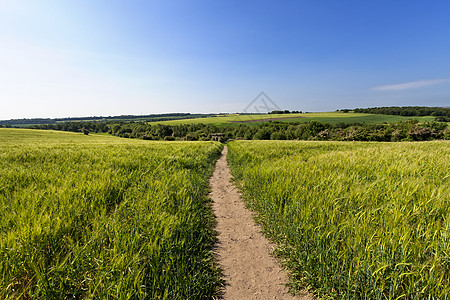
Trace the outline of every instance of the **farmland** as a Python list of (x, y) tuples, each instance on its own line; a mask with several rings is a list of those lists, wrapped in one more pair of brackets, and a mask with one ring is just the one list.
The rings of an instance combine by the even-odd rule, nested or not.
[(309, 287), (321, 296), (337, 299), (446, 299), (450, 293), (450, 206), (450, 142), (404, 143), (317, 142), (274, 141), (236, 141), (229, 144), (228, 160), (236, 182), (242, 191), (247, 206), (258, 213), (257, 219), (268, 236), (279, 245), (277, 252), (283, 258), (292, 275), (292, 285), (297, 288)]
[[(288, 122), (305, 123), (311, 121), (316, 121), (333, 124), (342, 123), (355, 123), (376, 124), (380, 124), (385, 122), (390, 123), (401, 121), (406, 121), (409, 119), (416, 119), (421, 122), (432, 121), (436, 118), (431, 116), (415, 117), (398, 116), (375, 114), (360, 113), (326, 112), (320, 112), (318, 113), (296, 113), (285, 115), (287, 114), (260, 114), (238, 115), (225, 115), (213, 117), (165, 121), (155, 122), (155, 124), (173, 125), (186, 124), (210, 124), (218, 126), (224, 126), (232, 124), (237, 125), (243, 123), (245, 123), (251, 126), (256, 126), (268, 121), (263, 120), (276, 119), (281, 122)], [(246, 123), (249, 121), (253, 121), (250, 123)]]
[[(105, 134), (88, 134), (37, 130), (0, 128), (0, 298), (92, 298), (201, 299), (216, 297), (223, 282), (211, 251), (216, 239), (214, 216), (208, 203), (209, 179), (223, 146), (217, 142), (150, 141), (120, 138)], [(296, 289), (307, 288), (325, 299), (419, 299), (428, 298), (445, 299), (450, 292), (450, 207), (450, 141), (388, 143), (378, 142), (287, 141), (233, 141), (228, 143), (228, 162), (246, 205), (257, 213), (256, 219), (267, 236), (277, 244), (277, 253), (291, 273), (291, 285)]]
[(123, 115), (119, 116), (97, 117), (82, 117), (60, 118), (56, 118), (52, 119), (48, 118), (16, 119), (6, 120), (0, 120), (0, 126), (5, 125), (15, 127), (25, 127), (23, 128), (31, 127), (37, 125), (41, 125), (45, 124), (50, 125), (61, 124), (75, 122), (92, 122), (96, 123), (107, 122), (147, 122), (164, 121), (182, 119), (186, 119), (213, 116), (215, 115), (201, 114), (179, 113), (165, 114), (139, 115)]
[(411, 116), (389, 115), (370, 113), (353, 112), (345, 113), (341, 111), (333, 112), (298, 113), (282, 114), (268, 114), (264, 113), (258, 114), (197, 114), (181, 113), (139, 116), (92, 117), (80, 118), (44, 119), (17, 119), (0, 121), (0, 126), (27, 127), (54, 127), (53, 129), (61, 127), (71, 128), (68, 124), (77, 123), (83, 123), (86, 127), (89, 123), (93, 126), (101, 127), (101, 124), (105, 124), (125, 122), (147, 122), (151, 124), (173, 125), (190, 124), (207, 124), (221, 127), (233, 125), (237, 126), (240, 124), (245, 123), (251, 126), (257, 126), (266, 123), (271, 120), (282, 122), (297, 123), (305, 123), (311, 121), (317, 121), (330, 124), (347, 123), (377, 124), (398, 122), (410, 119), (415, 119), (421, 122), (433, 121), (437, 117), (429, 116)]
[(340, 111), (328, 113), (302, 113), (227, 115), (212, 116), (208, 118), (202, 118), (164, 122), (67, 122), (55, 124), (49, 124), (33, 125), (32, 129), (41, 129), (88, 133), (108, 133), (120, 137), (150, 140), (172, 140), (205, 141), (216, 140), (219, 135), (221, 142), (234, 139), (257, 140), (293, 140), (297, 139), (308, 140), (353, 141), (423, 141), (441, 139), (450, 139), (450, 129), (445, 120), (434, 121), (434, 119), (447, 117), (421, 116), (407, 116), (357, 113)]
[(213, 213), (207, 204), (208, 181), (222, 146), (214, 142), (156, 142), (122, 139), (109, 136), (31, 130), (0, 129), (0, 298), (34, 298), (86, 298), (105, 299), (109, 298), (192, 299), (207, 298), (216, 295), (220, 281), (219, 272), (212, 259), (211, 248), (215, 240)]

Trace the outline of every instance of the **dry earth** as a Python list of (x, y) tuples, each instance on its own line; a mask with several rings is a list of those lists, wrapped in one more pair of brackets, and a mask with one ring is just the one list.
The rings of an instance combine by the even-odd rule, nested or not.
[(232, 177), (226, 161), (227, 147), (225, 147), (217, 163), (210, 181), (212, 191), (210, 196), (213, 201), (213, 210), (216, 216), (217, 224), (216, 229), (219, 234), (215, 252), (216, 258), (223, 271), (225, 283), (222, 298), (227, 299), (313, 299), (313, 297), (305, 292), (303, 295), (295, 296), (288, 293), (288, 289), (285, 285), (288, 281), (284, 272), (270, 254), (274, 246), (261, 234), (259, 226), (255, 224), (251, 212), (247, 210), (240, 197), (238, 190), (230, 180)]

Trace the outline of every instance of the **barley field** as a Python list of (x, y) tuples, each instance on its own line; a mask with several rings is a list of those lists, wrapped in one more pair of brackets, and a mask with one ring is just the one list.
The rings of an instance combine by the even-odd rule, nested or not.
[(0, 129), (0, 299), (7, 299), (145, 299), (199, 299), (210, 298), (217, 294), (220, 276), (211, 253), (211, 248), (215, 240), (214, 217), (208, 203), (208, 180), (223, 146), (214, 142), (153, 142), (123, 139), (107, 136), (20, 129)]
[(291, 284), (296, 288), (307, 287), (326, 299), (448, 299), (450, 294), (450, 142), (441, 141), (418, 143), (319, 142), (277, 141), (236, 141), (229, 144), (228, 160), (237, 184), (243, 193), (247, 206), (258, 213), (257, 220), (262, 226), (267, 236), (278, 244), (277, 253), (283, 258), (292, 275)]

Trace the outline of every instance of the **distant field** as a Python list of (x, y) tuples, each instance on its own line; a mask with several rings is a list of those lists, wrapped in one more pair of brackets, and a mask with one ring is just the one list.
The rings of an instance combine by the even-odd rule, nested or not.
[(207, 205), (208, 181), (222, 146), (214, 142), (154, 142), (125, 139), (110, 136), (22, 129), (0, 129), (0, 299), (209, 299), (216, 295), (220, 282), (219, 274), (213, 263), (211, 248), (215, 238), (212, 212)]
[[(51, 118), (44, 119), (42, 118), (26, 119), (22, 119), (0, 120), (0, 125), (6, 125), (14, 127), (25, 128), (37, 125), (45, 125), (43, 124), (51, 125), (62, 124), (70, 122), (89, 122), (93, 123), (106, 122), (149, 122), (170, 120), (185, 119), (195, 118), (202, 117), (207, 117), (209, 114), (201, 114), (179, 113), (169, 113), (165, 114), (141, 115), (124, 115), (120, 116), (98, 117), (76, 117), (49, 119)], [(211, 114), (210, 116), (215, 116)]]
[(408, 117), (389, 115), (357, 113), (329, 112), (324, 112), (322, 113), (285, 114), (272, 114), (250, 115), (240, 115), (224, 116), (190, 119), (155, 122), (151, 124), (165, 124), (169, 125), (184, 124), (195, 124), (199, 123), (208, 124), (213, 124), (219, 126), (238, 124), (241, 122), (248, 125), (257, 125), (265, 122), (257, 120), (279, 119), (275, 121), (286, 122), (308, 122), (313, 120), (331, 124), (342, 123), (356, 123), (379, 124), (385, 122), (389, 123), (401, 121), (405, 121), (409, 119), (416, 119), (421, 122), (432, 121), (436, 118), (431, 116), (421, 117)]
[(148, 122), (152, 124), (165, 124), (169, 125), (184, 124), (196, 124), (200, 123), (207, 124), (213, 124), (217, 126), (224, 126), (226, 125), (244, 123), (251, 126), (255, 126), (267, 121), (272, 120), (282, 122), (308, 122), (314, 120), (326, 123), (336, 124), (337, 123), (356, 123), (379, 124), (385, 122), (389, 123), (401, 121), (405, 121), (409, 119), (416, 119), (421, 122), (428, 121), (432, 121), (436, 118), (431, 116), (419, 117), (408, 117), (404, 116), (375, 114), (348, 112), (350, 113), (336, 112), (322, 112), (318, 113), (290, 114), (225, 114), (221, 115), (207, 114), (169, 114), (142, 116), (127, 116), (105, 117), (79, 118), (49, 119), (24, 119), (0, 121), (0, 124), (25, 128), (38, 125), (59, 125), (71, 122), (86, 122), (91, 123), (114, 122)]
[(23, 129), (0, 128), (0, 146), (4, 152), (7, 150), (6, 146), (12, 147), (40, 145), (41, 146), (58, 146), (64, 144), (74, 144), (79, 145), (80, 143), (84, 145), (91, 144), (114, 144), (120, 142), (124, 144), (127, 143), (127, 140), (122, 140), (114, 136), (106, 134), (91, 134), (87, 136), (80, 133), (67, 132), (47, 130)]
[(278, 244), (278, 252), (285, 257), (293, 275), (293, 284), (300, 287), (310, 287), (321, 295), (327, 295), (334, 299), (447, 299), (450, 294), (450, 141), (410, 143), (260, 141), (234, 141), (229, 144), (228, 159), (232, 173), (241, 189), (248, 206), (259, 213), (257, 218), (266, 234)]

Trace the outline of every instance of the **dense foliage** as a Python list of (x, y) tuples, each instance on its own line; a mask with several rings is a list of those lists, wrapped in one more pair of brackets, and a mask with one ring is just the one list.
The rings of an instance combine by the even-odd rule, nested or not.
[(208, 180), (221, 149), (219, 142), (183, 143), (149, 142), (121, 139), (109, 136), (86, 136), (79, 134), (11, 129), (0, 129), (0, 299), (31, 299), (197, 299), (211, 298), (217, 294), (220, 283), (219, 273), (213, 262), (211, 249), (215, 240), (213, 213), (207, 204)]
[(259, 140), (316, 140), (355, 141), (424, 141), (436, 139), (450, 139), (450, 130), (445, 122), (431, 122), (419, 123), (415, 119), (410, 121), (376, 125), (366, 124), (329, 124), (312, 121), (305, 123), (290, 123), (270, 121), (257, 126), (250, 126), (246, 124), (223, 126), (219, 127), (211, 124), (192, 124), (166, 125), (141, 122), (125, 122), (108, 124), (94, 123), (66, 123), (58, 125), (42, 125), (35, 128), (42, 128), (55, 129), (62, 128), (66, 130), (78, 132), (83, 129), (95, 132), (108, 132), (113, 135), (128, 138), (138, 138), (148, 140), (213, 140), (218, 132), (224, 135), (219, 138), (223, 141), (232, 139)]
[(293, 286), (309, 287), (321, 296), (336, 299), (447, 299), (450, 294), (450, 197), (450, 143), (445, 141), (425, 143), (351, 143), (319, 142), (265, 141), (234, 141), (229, 144), (228, 158), (232, 172), (248, 206), (258, 213), (257, 219), (266, 234), (278, 244), (278, 253), (284, 257), (292, 273)]
[(436, 107), (425, 107), (415, 106), (397, 107), (384, 107), (364, 108), (366, 109), (360, 108), (354, 109), (354, 113), (360, 113), (381, 114), (393, 115), (408, 116), (431, 116), (450, 117), (450, 108)]
[(108, 132), (113, 124), (121, 124), (125, 122), (84, 122), (79, 121), (75, 122), (67, 122), (52, 124), (45, 124), (35, 125), (29, 128), (35, 129), (52, 130), (75, 132), (82, 132), (84, 129), (90, 132), (103, 133)]
[[(152, 140), (216, 140), (219, 136), (221, 141), (236, 139), (275, 140), (298, 140), (371, 141), (422, 141), (438, 139), (450, 139), (450, 133), (446, 122), (448, 117), (442, 114), (450, 110), (445, 108), (419, 107), (389, 107), (367, 109), (363, 110), (372, 114), (365, 114), (349, 113), (349, 110), (341, 110), (348, 113), (334, 113), (320, 114), (314, 118), (315, 114), (302, 114), (285, 110), (274, 111), (265, 115), (250, 115), (217, 116), (213, 118), (205, 118), (192, 121), (180, 120), (167, 123), (155, 123), (143, 121), (116, 121), (98, 122), (82, 121), (35, 125), (30, 128), (41, 129), (59, 130), (84, 133), (95, 132), (109, 133), (116, 136)], [(388, 121), (383, 113), (391, 112), (398, 116), (390, 116), (394, 120)], [(410, 115), (410, 110), (414, 112), (412, 118), (398, 115)], [(282, 115), (291, 115), (295, 119), (290, 119)], [(429, 114), (438, 115), (437, 117), (423, 116)], [(176, 114), (171, 117), (182, 117)], [(268, 116), (269, 120), (264, 121)], [(416, 118), (421, 119), (420, 123)]]

